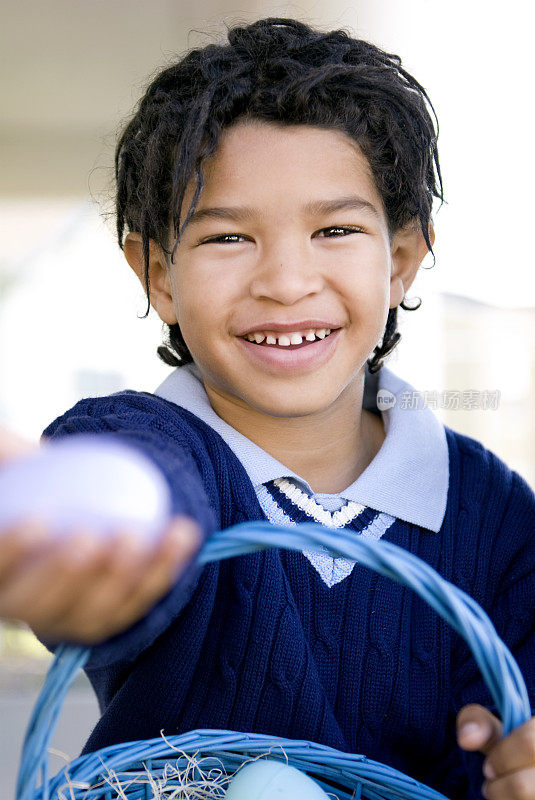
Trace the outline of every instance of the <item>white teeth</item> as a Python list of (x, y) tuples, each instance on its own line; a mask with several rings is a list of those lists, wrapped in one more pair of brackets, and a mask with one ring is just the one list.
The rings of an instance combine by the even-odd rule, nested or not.
[(248, 334), (244, 337), (249, 341), (259, 344), (265, 341), (266, 344), (277, 344), (284, 347), (292, 345), (297, 345), (302, 344), (304, 338), (309, 342), (313, 342), (317, 339), (322, 339), (331, 333), (331, 329), (321, 329), (315, 330), (311, 329), (305, 333), (297, 332), (287, 334), (281, 334), (277, 336), (270, 334), (265, 335), (260, 331)]

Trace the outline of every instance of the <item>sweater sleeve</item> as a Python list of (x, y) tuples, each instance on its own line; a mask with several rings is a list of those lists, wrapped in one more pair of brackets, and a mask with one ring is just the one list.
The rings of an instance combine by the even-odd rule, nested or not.
[[(195, 459), (188, 444), (186, 425), (181, 427), (178, 415), (171, 413), (166, 403), (152, 396), (133, 391), (107, 397), (80, 401), (72, 409), (49, 425), (42, 434), (48, 439), (57, 439), (64, 436), (88, 433), (111, 436), (139, 450), (161, 470), (171, 489), (173, 514), (183, 514), (194, 518), (199, 524), (203, 535), (200, 549), (208, 536), (217, 529), (217, 510), (211, 506)], [(113, 664), (126, 664), (132, 661), (161, 635), (186, 606), (194, 591), (203, 569), (193, 558), (170, 591), (151, 608), (146, 615), (127, 629), (102, 642), (92, 646), (86, 669), (95, 669)], [(53, 652), (61, 642), (42, 640), (46, 647)], [(78, 644), (67, 641), (63, 644)]]
[[(511, 474), (511, 486), (507, 505), (501, 522), (497, 527), (490, 550), (488, 592), (483, 604), (499, 635), (511, 651), (519, 666), (525, 681), (531, 705), (531, 715), (535, 714), (535, 589), (535, 494), (524, 479), (513, 470)], [(452, 663), (452, 710), (455, 717), (463, 706), (470, 703), (482, 704), (498, 717), (497, 710), (476, 663), (464, 640), (459, 640)], [(461, 750), (462, 758), (469, 777), (470, 792), (465, 799), (481, 798), (482, 768), (484, 758), (482, 754)]]

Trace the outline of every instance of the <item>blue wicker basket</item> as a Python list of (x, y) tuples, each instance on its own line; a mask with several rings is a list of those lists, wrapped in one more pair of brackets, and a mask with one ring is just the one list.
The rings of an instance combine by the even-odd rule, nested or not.
[[(67, 690), (88, 657), (87, 648), (62, 646), (58, 649), (33, 712), (24, 742), (17, 786), (17, 800), (139, 800), (167, 797), (180, 798), (179, 790), (161, 795), (157, 789), (161, 777), (187, 768), (193, 754), (202, 757), (202, 769), (224, 770), (220, 798), (224, 797), (225, 779), (248, 761), (267, 755), (285, 762), (305, 772), (333, 798), (363, 800), (445, 800), (443, 795), (396, 770), (368, 759), (363, 755), (348, 754), (317, 743), (251, 733), (202, 729), (179, 735), (114, 745), (76, 759), (51, 779), (48, 770), (48, 746)], [(333, 530), (315, 523), (303, 523), (289, 527), (274, 526), (267, 521), (240, 524), (213, 534), (197, 557), (201, 564), (254, 552), (272, 547), (294, 550), (313, 549), (351, 559), (412, 589), (444, 618), (467, 642), (479, 667), (502, 720), (506, 734), (529, 719), (532, 714), (525, 684), (513, 656), (498, 636), (489, 618), (473, 599), (437, 574), (430, 566), (401, 548), (388, 542), (371, 540), (343, 530)], [(153, 778), (149, 781), (141, 779), (148, 774)], [(107, 779), (111, 773), (116, 784)]]

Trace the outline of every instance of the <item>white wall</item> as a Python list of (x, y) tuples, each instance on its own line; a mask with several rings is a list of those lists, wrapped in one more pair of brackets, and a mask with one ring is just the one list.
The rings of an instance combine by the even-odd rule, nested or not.
[(24, 220), (40, 219), (40, 223), (26, 254), (22, 247), (18, 260), (9, 272), (17, 278), (0, 307), (0, 395), (4, 422), (24, 434), (37, 438), (46, 425), (80, 398), (91, 381), (81, 373), (94, 373), (93, 387), (105, 394), (126, 388), (153, 391), (170, 370), (155, 354), (161, 339), (161, 323), (152, 310), (147, 319), (137, 319), (146, 312), (146, 301), (140, 283), (127, 264), (108, 227), (104, 225), (94, 204), (86, 202), (52, 202), (44, 200), (18, 203), (0, 215), (5, 223), (10, 220), (12, 229), (20, 245)]

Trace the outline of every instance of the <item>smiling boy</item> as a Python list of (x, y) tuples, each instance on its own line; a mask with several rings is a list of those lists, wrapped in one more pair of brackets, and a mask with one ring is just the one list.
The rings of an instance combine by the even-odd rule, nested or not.
[[(229, 30), (227, 43), (192, 51), (155, 77), (119, 140), (116, 155), (118, 241), (169, 333), (169, 345), (157, 351), (175, 369), (154, 393), (131, 391), (82, 400), (44, 430), (50, 439), (80, 433), (110, 433), (142, 450), (158, 465), (171, 487), (174, 513), (194, 519), (204, 538), (239, 522), (260, 520), (289, 525), (311, 520), (361, 536), (391, 541), (420, 557), (482, 605), (517, 658), (532, 698), (535, 688), (535, 495), (525, 481), (479, 442), (443, 426), (430, 410), (403, 409), (400, 398), (411, 387), (382, 364), (398, 341), (397, 313), (433, 240), (431, 202), (442, 195), (435, 130), (423, 88), (403, 68), (398, 58), (341, 31), (319, 32), (295, 20), (269, 19)], [(94, 645), (85, 669), (97, 695), (102, 715), (84, 748), (85, 753), (116, 743), (205, 728), (255, 732), (317, 742), (387, 763), (460, 800), (480, 798), (485, 754), (485, 795), (491, 800), (535, 800), (535, 733), (533, 719), (503, 739), (488, 690), (462, 639), (410, 590), (355, 563), (318, 552), (273, 549), (198, 567), (183, 537), (179, 539), (181, 572), (170, 585), (168, 573), (149, 570), (149, 555), (133, 562), (121, 545), (114, 555), (97, 550), (54, 572), (54, 589), (48, 587), (45, 569), (30, 581), (22, 567), (2, 591), (2, 553), (0, 557), (0, 611), (27, 621), (44, 641), (85, 641)], [(395, 401), (384, 411), (376, 406), (377, 390), (390, 392)]]

